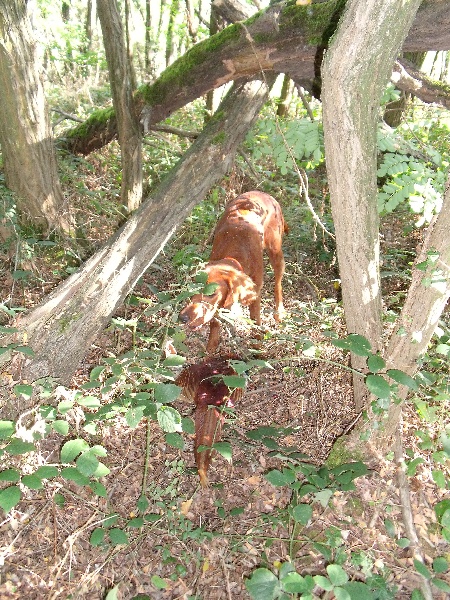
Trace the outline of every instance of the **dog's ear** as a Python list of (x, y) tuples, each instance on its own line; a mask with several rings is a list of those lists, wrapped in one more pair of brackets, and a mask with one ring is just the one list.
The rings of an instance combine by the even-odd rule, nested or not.
[(224, 303), (223, 307), (229, 310), (234, 303), (239, 302), (243, 305), (246, 306), (250, 304), (256, 300), (258, 296), (256, 286), (252, 279), (244, 273), (236, 271), (234, 272), (228, 281), (229, 291)]

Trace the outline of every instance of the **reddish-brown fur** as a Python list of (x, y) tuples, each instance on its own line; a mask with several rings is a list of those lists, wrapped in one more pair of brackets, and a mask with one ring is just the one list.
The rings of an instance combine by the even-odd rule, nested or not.
[[(208, 485), (207, 473), (211, 461), (212, 453), (211, 446), (221, 438), (222, 428), (224, 420), (223, 407), (233, 406), (236, 401), (240, 400), (243, 394), (243, 388), (236, 388), (231, 394), (229, 389), (220, 378), (220, 375), (236, 375), (234, 369), (229, 365), (227, 360), (222, 358), (212, 358), (185, 368), (177, 378), (175, 383), (183, 388), (183, 393), (189, 400), (194, 402), (196, 406), (194, 418), (195, 422), (195, 433), (194, 454), (201, 484), (203, 487)], [(210, 449), (199, 450), (202, 445)]]
[(217, 283), (217, 289), (210, 295), (198, 294), (192, 297), (190, 303), (180, 312), (180, 320), (192, 329), (197, 329), (210, 322), (210, 329), (207, 352), (213, 354), (219, 345), (220, 326), (215, 314), (219, 308), (230, 308), (235, 301), (249, 306), (250, 316), (257, 324), (261, 325), (261, 292), (264, 276), (263, 251), (266, 250), (274, 271), (275, 283), (275, 319), (279, 322), (283, 313), (282, 288), (281, 282), (285, 266), (284, 258), (281, 246), (283, 233), (288, 231), (278, 202), (268, 194), (258, 191), (252, 191), (240, 195), (228, 203), (222, 216), (216, 226), (210, 259), (205, 268), (208, 274), (207, 283)]

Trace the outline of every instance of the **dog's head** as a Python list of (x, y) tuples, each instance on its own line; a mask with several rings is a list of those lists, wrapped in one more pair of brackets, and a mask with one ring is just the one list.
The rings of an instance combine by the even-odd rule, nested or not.
[(241, 270), (227, 261), (228, 260), (209, 262), (204, 269), (208, 273), (207, 284), (217, 284), (212, 294), (197, 294), (192, 297), (190, 303), (180, 312), (179, 320), (194, 330), (199, 328), (212, 320), (219, 308), (230, 309), (234, 303), (239, 302), (243, 305), (249, 305), (257, 299), (257, 289), (252, 279)]

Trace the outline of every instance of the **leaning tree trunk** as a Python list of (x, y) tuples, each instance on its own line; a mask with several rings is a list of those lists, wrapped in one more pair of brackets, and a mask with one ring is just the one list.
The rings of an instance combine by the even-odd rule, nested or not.
[[(412, 376), (418, 369), (417, 361), (426, 351), (429, 343), (450, 296), (450, 179), (448, 178), (443, 206), (439, 214), (434, 217), (428, 228), (423, 244), (412, 271), (412, 281), (399, 319), (389, 341), (385, 355), (387, 368), (399, 369)], [(392, 444), (392, 439), (400, 424), (401, 404), (391, 404), (383, 423), (383, 427), (379, 427), (371, 441), (380, 452), (385, 452)], [(400, 394), (402, 399), (406, 398), (408, 388), (402, 388)]]
[(37, 65), (33, 31), (27, 11), (27, 4), (22, 0), (0, 0), (0, 83), (1, 95), (0, 118), (0, 138), (6, 185), (17, 194), (17, 206), (22, 218), (42, 227), (47, 231), (54, 229), (70, 233), (72, 223), (60, 185), (52, 136), (43, 87)]
[[(395, 0), (349, 0), (324, 61), (322, 71), (322, 91), (325, 149), (332, 211), (336, 234), (336, 240), (347, 331), (363, 335), (370, 341), (374, 352), (382, 349), (381, 298), (379, 264), (379, 220), (377, 208), (376, 155), (376, 139), (380, 96), (389, 79), (397, 55), (413, 21), (421, 0), (412, 0), (406, 4)], [(363, 377), (354, 375), (354, 395), (357, 410), (361, 410), (365, 403), (366, 390)], [(366, 358), (352, 354), (352, 367), (364, 372)]]
[[(326, 41), (334, 29), (341, 0), (330, 0), (305, 6), (297, 6), (292, 0), (288, 3), (275, 3), (242, 24), (236, 24), (197, 44), (165, 70), (153, 84), (141, 86), (136, 94), (136, 109), (148, 128), (166, 118), (176, 110), (208, 92), (234, 80), (258, 78), (262, 69), (267, 73), (286, 74), (303, 88), (311, 91), (312, 83), (317, 74), (317, 40)], [(403, 47), (404, 50), (450, 49), (450, 0), (429, 0), (422, 7)], [(109, 108), (96, 111), (86, 122), (68, 131), (59, 144), (71, 152), (86, 154), (104, 146), (118, 134), (114, 111)], [(421, 91), (418, 85), (414, 95), (421, 98)], [(396, 86), (403, 89), (401, 79)]]
[[(26, 360), (15, 356), (12, 363), (12, 371), (15, 376), (32, 381), (45, 376), (53, 376), (63, 383), (68, 383), (84, 355), (137, 280), (153, 261), (183, 220), (188, 216), (194, 205), (204, 198), (208, 191), (231, 167), (237, 147), (242, 142), (268, 95), (266, 83), (254, 82), (234, 86), (223, 102), (217, 116), (211, 120), (183, 158), (172, 170), (153, 195), (138, 210), (104, 248), (99, 251), (77, 272), (60, 285), (43, 304), (18, 323), (20, 330), (16, 342), (26, 338), (35, 353), (34, 357)], [(18, 408), (9, 406), (7, 410), (17, 413)]]
[(111, 89), (118, 127), (118, 134), (121, 153), (122, 174), (121, 191), (121, 200), (126, 212), (131, 213), (141, 204), (143, 184), (142, 155), (142, 140), (141, 131), (134, 107), (133, 90), (133, 79), (130, 59), (126, 46), (120, 13), (116, 0), (97, 0), (97, 9), (102, 30), (105, 50), (109, 72)]

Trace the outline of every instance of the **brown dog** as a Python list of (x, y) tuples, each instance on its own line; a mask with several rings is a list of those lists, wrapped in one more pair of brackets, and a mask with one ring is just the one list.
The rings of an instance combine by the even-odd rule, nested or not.
[(283, 315), (282, 288), (281, 283), (285, 265), (282, 249), (282, 235), (288, 231), (278, 202), (268, 194), (258, 191), (252, 191), (240, 195), (227, 204), (225, 210), (216, 227), (210, 259), (205, 268), (208, 275), (207, 282), (217, 284), (217, 288), (211, 295), (199, 294), (193, 296), (190, 303), (181, 311), (179, 319), (194, 330), (210, 322), (210, 332), (207, 347), (207, 353), (214, 353), (219, 343), (220, 324), (214, 316), (219, 308), (230, 308), (235, 301), (249, 306), (250, 316), (257, 325), (261, 324), (260, 312), (261, 296), (264, 275), (263, 250), (267, 251), (274, 272), (275, 282), (275, 318), (278, 322)]

